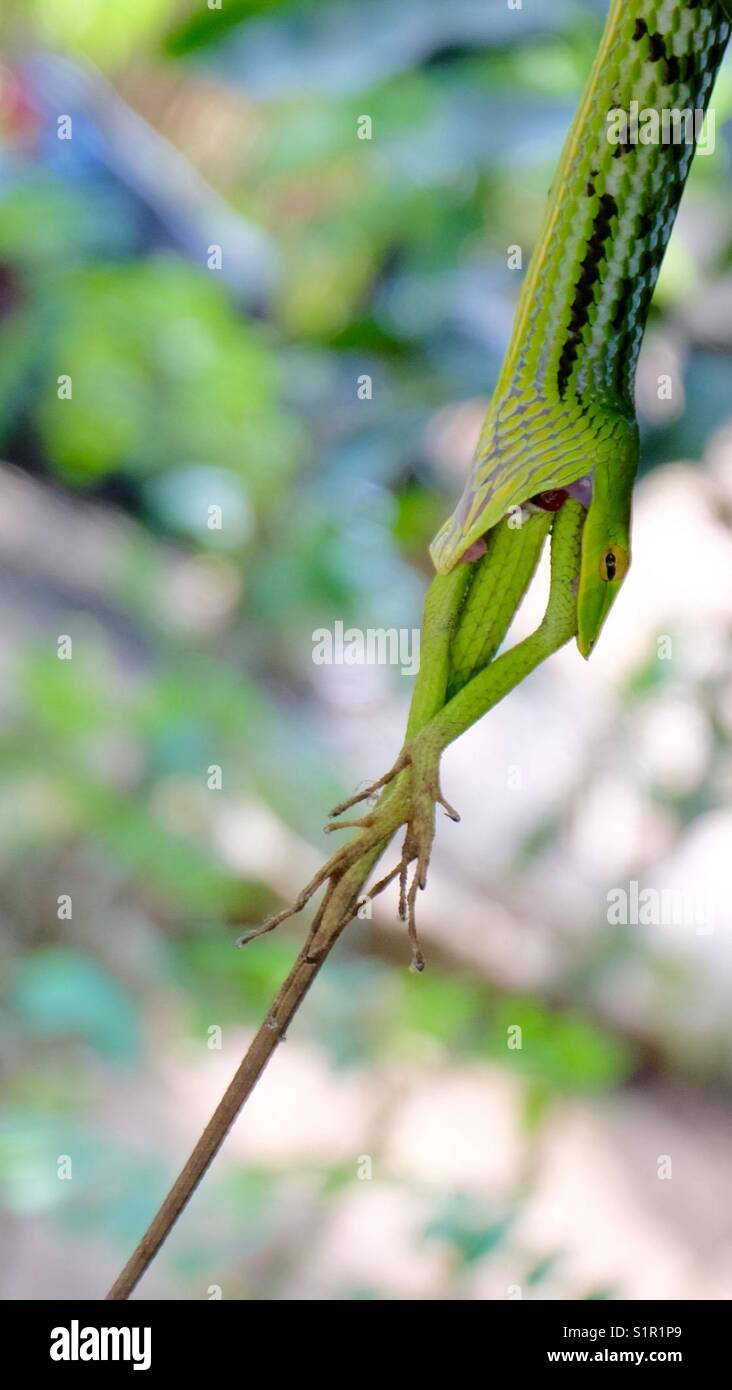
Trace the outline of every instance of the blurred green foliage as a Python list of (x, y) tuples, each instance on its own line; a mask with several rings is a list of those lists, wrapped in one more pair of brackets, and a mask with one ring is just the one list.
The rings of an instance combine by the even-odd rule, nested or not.
[[(274, 356), (231, 309), (211, 278), (175, 261), (152, 258), (141, 263), (89, 267), (65, 279), (47, 310), (61, 327), (49, 355), (77, 384), (72, 400), (60, 402), (53, 389), (39, 403), (37, 419), (45, 452), (51, 465), (63, 477), (81, 483), (121, 468), (146, 476), (164, 468), (209, 467), (241, 469), (254, 501), (264, 495), (271, 506), (280, 498), (292, 457), (293, 438), (277, 402)], [(215, 490), (215, 482), (208, 482), (207, 496)]]
[[(300, 834), (313, 836), (312, 811), (336, 798), (341, 776), (325, 754), (328, 726), (308, 680), (309, 632), (336, 616), (368, 625), (415, 624), (427, 543), (457, 488), (458, 472), (429, 441), (439, 409), (489, 395), (505, 342), (519, 282), (505, 262), (518, 227), (528, 254), (539, 225), (554, 162), (597, 42), (603, 4), (535, 3), (520, 25), (502, 3), (318, 3), (228, 0), (220, 12), (170, 1), (20, 0), (7, 6), (1, 25), (22, 76), (17, 108), (4, 112), (0, 233), (0, 442), (6, 458), (67, 504), (93, 503), (107, 589), (90, 595), (74, 554), (26, 599), (10, 659), (12, 685), (0, 732), (7, 1005), (0, 1040), (13, 1062), (12, 1103), (0, 1139), (0, 1172), (11, 1211), (60, 1210), (77, 1231), (104, 1230), (125, 1247), (150, 1213), (165, 1184), (162, 1159), (108, 1138), (93, 1118), (95, 1080), (149, 1064), (151, 1017), (171, 1049), (202, 1044), (208, 1026), (257, 1023), (291, 960), (293, 937), (268, 938), (241, 955), (230, 949), (240, 920), (257, 920), (273, 903), (273, 886), (240, 874), (221, 856), (204, 802), (208, 765), (225, 767), (224, 799), (261, 798)], [(522, 1091), (528, 1144), (557, 1098), (609, 1092), (634, 1072), (635, 1052), (585, 1017), (588, 981), (571, 1009), (556, 1009), (438, 969), (419, 980), (363, 953), (358, 933), (342, 946), (296, 1027), (343, 1069), (432, 1055), (509, 1067)], [(60, 149), (49, 110), (21, 66), (26, 52), (47, 47), (97, 67), (124, 92), (131, 67), (145, 76), (152, 115), (239, 215), (263, 229), (277, 255), (278, 280), (254, 305), (199, 255), (184, 256), (189, 208), (173, 198), (164, 215), (120, 168), (108, 139), (80, 102), (72, 150)], [(171, 1275), (187, 1288), (206, 1281), (204, 1252), (216, 1251), (245, 1297), (285, 1287), (285, 1255), (251, 1289), (240, 1255), (265, 1250), (303, 1174), (242, 1164), (212, 1185), (210, 1204), (171, 1245)], [(729, 346), (715, 355), (689, 331), (684, 343), (687, 410), (669, 422), (644, 422), (647, 460), (694, 451), (728, 410)], [(449, 1245), (459, 1276), (509, 1243), (525, 1192), (520, 1178), (513, 1203), (490, 1211), (469, 1194), (426, 1194), (434, 1216), (414, 1238)], [(713, 158), (696, 162), (688, 205), (732, 229), (727, 126)], [(682, 321), (697, 269), (683, 248), (662, 283), (653, 322)], [(177, 622), (186, 605), (170, 575), (175, 565), (230, 597), (212, 621)], [(56, 1155), (73, 1151), (87, 1180), (87, 1198), (67, 1193), (52, 1174)], [(314, 1174), (312, 1202), (327, 1204), (354, 1175), (337, 1163)], [(562, 1253), (536, 1251), (523, 1276), (530, 1289), (549, 1279)], [(702, 268), (713, 284), (732, 257), (729, 229)], [(58, 922), (54, 904), (73, 885), (74, 921)], [(57, 660), (56, 633), (75, 633), (74, 661)], [(732, 108), (732, 84), (725, 74), (717, 96), (720, 123)], [(343, 1288), (344, 1299), (389, 1297), (386, 1288)], [(368, 410), (355, 391), (360, 373), (374, 381)], [(222, 532), (206, 524), (211, 501), (225, 510)], [(217, 242), (216, 201), (204, 210), (210, 243)], [(523, 1028), (524, 1049), (507, 1050), (507, 1029)], [(200, 104), (215, 135), (197, 142)], [(356, 139), (362, 113), (372, 120), (373, 139)], [(72, 399), (58, 399), (58, 377), (72, 378)], [(219, 1201), (231, 1215), (224, 1230), (211, 1215)], [(123, 951), (116, 936), (133, 929), (133, 947)]]
[(32, 1036), (43, 1038), (81, 1038), (103, 1057), (129, 1062), (137, 1059), (140, 1041), (135, 1009), (130, 996), (112, 976), (91, 959), (67, 948), (38, 951), (21, 964), (13, 979), (9, 1003)]

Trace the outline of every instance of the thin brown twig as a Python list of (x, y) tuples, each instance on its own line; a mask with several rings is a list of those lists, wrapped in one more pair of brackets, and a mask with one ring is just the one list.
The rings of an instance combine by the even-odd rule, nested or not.
[(128, 1298), (146, 1271), (220, 1149), (227, 1135), (295, 1015), (316, 975), (353, 915), (362, 889), (373, 867), (388, 843), (388, 839), (368, 848), (339, 878), (332, 880), (312, 925), (306, 942), (243, 1058), (237, 1071), (179, 1175), (131, 1256), (106, 1296), (106, 1301), (121, 1301)]

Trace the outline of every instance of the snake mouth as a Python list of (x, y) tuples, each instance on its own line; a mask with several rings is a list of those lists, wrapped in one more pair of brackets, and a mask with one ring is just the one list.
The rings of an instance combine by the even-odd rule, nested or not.
[(569, 495), (567, 489), (551, 489), (535, 495), (528, 500), (528, 504), (541, 510), (552, 512), (558, 511), (565, 503)]
[(487, 540), (485, 536), (481, 536), (468, 547), (460, 557), (458, 563), (471, 563), (479, 559), (487, 553)]
[[(531, 512), (537, 511), (558, 512), (569, 497), (573, 498), (588, 510), (592, 499), (592, 471), (565, 487), (545, 490), (530, 497), (523, 505), (526, 511)], [(471, 543), (459, 557), (458, 564), (475, 562), (487, 553), (487, 537), (489, 533), (487, 532)]]
[(529, 498), (527, 504), (550, 512), (559, 510), (569, 496), (588, 509), (592, 500), (593, 480), (593, 474), (591, 470), (574, 482), (559, 488), (545, 490)]
[(573, 483), (568, 485), (567, 490), (568, 494), (588, 510), (592, 500), (593, 488), (593, 473), (592, 470)]

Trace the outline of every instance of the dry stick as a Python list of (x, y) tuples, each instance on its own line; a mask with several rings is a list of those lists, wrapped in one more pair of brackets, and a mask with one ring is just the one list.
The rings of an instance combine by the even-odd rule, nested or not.
[[(336, 877), (332, 877), (305, 944), (248, 1049), (236, 1073), (178, 1177), (117, 1280), (106, 1296), (108, 1301), (128, 1298), (156, 1255), (225, 1140), (227, 1134), (253, 1090), (324, 961), (353, 916), (360, 895), (373, 868), (405, 817), (405, 773), (378, 781), (377, 786), (388, 780), (376, 804), (382, 808), (390, 804), (392, 816), (386, 815), (384, 838), (374, 841), (366, 828), (363, 833), (368, 843), (362, 854)], [(444, 692), (437, 693), (430, 687), (425, 694), (419, 682), (414, 690), (407, 733), (427, 722), (435, 711)], [(370, 891), (372, 896), (383, 889), (394, 875), (388, 875)], [(357, 839), (343, 847), (346, 852)]]
[(221, 1147), (229, 1131), (268, 1063), (326, 958), (352, 917), (361, 890), (371, 870), (388, 843), (389, 837), (364, 853), (339, 880), (332, 884), (317, 914), (308, 939), (248, 1049), (235, 1075), (182, 1170), (126, 1265), (106, 1296), (107, 1302), (127, 1299), (151, 1263)]
[[(363, 831), (368, 845), (355, 861), (332, 878), (307, 940), (223, 1097), (180, 1174), (106, 1299), (126, 1300), (144, 1274), (221, 1147), (228, 1132), (254, 1088), (328, 954), (354, 914), (356, 903), (369, 875), (398, 827), (407, 821), (409, 775), (400, 758), (389, 773), (371, 786), (370, 793), (381, 787), (377, 807), (385, 810), (384, 837), (374, 841), (368, 828)], [(447, 677), (447, 654), (469, 576), (459, 569), (452, 576), (434, 578), (426, 596), (422, 623), (423, 640), (429, 636), (435, 660), (442, 656), (443, 681), (417, 679), (410, 706), (406, 735), (408, 740), (434, 716), (443, 704)], [(407, 864), (403, 858), (398, 871), (400, 879), (400, 916), (407, 918), (415, 968), (423, 966), (414, 926), (414, 896), (417, 886), (423, 886), (424, 865), (408, 894), (406, 883)], [(390, 873), (372, 889), (372, 897), (396, 876)], [(337, 815), (352, 803), (350, 799), (332, 812)], [(347, 852), (357, 839), (343, 847)], [(403, 853), (407, 853), (408, 835)]]

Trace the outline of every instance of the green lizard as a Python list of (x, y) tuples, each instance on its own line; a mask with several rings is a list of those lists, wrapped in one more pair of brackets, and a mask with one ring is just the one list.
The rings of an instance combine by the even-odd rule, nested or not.
[[(421, 658), (402, 751), (388, 774), (334, 809), (328, 829), (355, 828), (360, 833), (327, 861), (292, 906), (259, 929), (268, 932), (327, 882), (329, 889), (310, 933), (313, 950), (325, 906), (352, 916), (362, 885), (398, 827), (407, 826), (399, 864), (371, 890), (371, 896), (399, 876), (401, 915), (408, 921), (416, 969), (422, 967), (415, 922), (415, 894), (426, 882), (437, 803), (458, 819), (440, 791), (439, 768), (442, 751), (572, 637), (588, 658), (630, 565), (630, 510), (639, 452), (634, 403), (635, 370), (650, 302), (693, 156), (694, 142), (643, 143), (634, 139), (631, 124), (618, 141), (617, 113), (637, 109), (704, 111), (731, 32), (728, 0), (612, 0), (600, 47), (561, 157), (540, 236), (520, 296), (513, 331), (462, 498), (430, 548), (437, 573), (425, 599)], [(551, 588), (544, 618), (532, 636), (497, 654), (551, 534)], [(376, 805), (358, 820), (339, 820), (345, 810), (380, 791)], [(406, 871), (417, 864), (409, 887)]]

